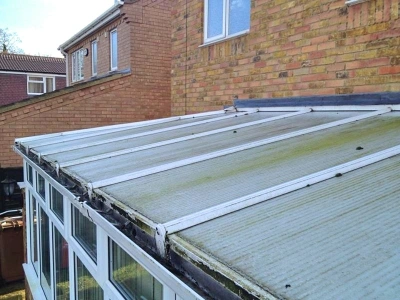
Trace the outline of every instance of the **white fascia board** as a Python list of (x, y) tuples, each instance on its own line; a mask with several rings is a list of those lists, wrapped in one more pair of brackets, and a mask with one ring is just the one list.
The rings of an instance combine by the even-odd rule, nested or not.
[(0, 71), (0, 74), (10, 74), (21, 75), (25, 75), (33, 77), (37, 76), (38, 77), (61, 77), (65, 78), (67, 76), (65, 75), (60, 74), (46, 73), (35, 73), (25, 72), (7, 71)]
[[(59, 149), (55, 150), (44, 151), (40, 153), (41, 156), (58, 153), (74, 150), (86, 148), (94, 146), (126, 140), (166, 132), (189, 127), (197, 126), (203, 124), (210, 123), (235, 117), (248, 114), (251, 112), (246, 112), (244, 113), (236, 113), (210, 119), (184, 124), (173, 126), (168, 127), (160, 129), (147, 131), (141, 133), (133, 134), (115, 138), (100, 140), (94, 142), (67, 147), (60, 147)], [(55, 144), (62, 143), (69, 141), (87, 138), (88, 137), (98, 136), (115, 132), (132, 129), (130, 128), (123, 128), (121, 129), (117, 129), (104, 132), (89, 134), (83, 136), (75, 137), (77, 138), (72, 137), (69, 139), (64, 139), (59, 141), (53, 142), (45, 142), (34, 146), (37, 147)]]
[(82, 129), (69, 131), (58, 133), (40, 135), (15, 139), (15, 143), (21, 143), (54, 137), (62, 136), (71, 135), (79, 133), (92, 132), (118, 128), (136, 128), (154, 125), (169, 122), (181, 120), (191, 119), (193, 118), (211, 116), (221, 114), (221, 115), (227, 113), (223, 110), (214, 111), (210, 112), (194, 114), (190, 115), (178, 116), (171, 117), (152, 120), (141, 121), (129, 123), (120, 124), (104, 126), (92, 128)]
[(242, 107), (236, 109), (241, 112), (244, 111), (257, 109), (261, 112), (277, 112), (294, 111), (298, 110), (302, 108), (311, 108), (314, 112), (337, 111), (374, 111), (389, 108), (394, 111), (400, 110), (400, 105), (351, 105), (347, 106), (310, 106), (276, 107)]
[(123, 4), (123, 2), (119, 1), (118, 2), (101, 15), (88, 25), (81, 30), (68, 40), (57, 48), (62, 52), (68, 49), (78, 43), (85, 38), (103, 26), (107, 24), (112, 21), (120, 15), (120, 8)]
[(340, 120), (304, 129), (278, 136), (257, 141), (229, 148), (193, 157), (170, 163), (122, 175), (86, 184), (90, 192), (94, 190), (102, 187), (111, 185), (158, 173), (177, 168), (196, 163), (227, 155), (246, 150), (262, 146), (276, 142), (307, 134), (318, 131), (350, 123), (356, 121), (372, 117), (386, 113), (391, 112), (391, 109), (385, 109)]
[(308, 175), (252, 194), (244, 196), (222, 204), (177, 219), (166, 223), (162, 224), (167, 234), (171, 234), (228, 214), (245, 208), (300, 189), (335, 177), (339, 173), (344, 174), (394, 156), (400, 154), (400, 146), (396, 146), (337, 166)]
[(168, 286), (184, 299), (192, 300), (203, 299), (203, 298), (191, 289), (184, 283), (148, 254), (116, 228), (100, 215), (100, 214), (85, 203), (83, 203), (83, 207), (89, 212), (91, 218), (96, 225), (101, 227), (108, 235), (111, 239), (128, 251), (129, 254), (141, 265), (162, 283)]
[(266, 123), (299, 115), (311, 112), (311, 109), (305, 109), (298, 112), (283, 115), (251, 122), (244, 123), (223, 128), (190, 135), (182, 137), (151, 144), (121, 150), (112, 152), (108, 152), (103, 154), (61, 163), (59, 165), (60, 168), (72, 166), (100, 160), (121, 155), (132, 153), (145, 150), (163, 146), (181, 142), (212, 135), (229, 131), (248, 127)]

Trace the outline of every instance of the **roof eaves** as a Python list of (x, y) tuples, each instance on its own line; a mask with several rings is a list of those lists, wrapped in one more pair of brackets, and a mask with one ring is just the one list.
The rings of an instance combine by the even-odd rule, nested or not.
[(85, 38), (96, 30), (112, 21), (120, 15), (120, 7), (122, 7), (124, 3), (123, 1), (117, 1), (115, 5), (114, 5), (101, 15), (81, 30), (73, 36), (68, 40), (59, 46), (57, 49), (63, 52), (79, 42)]

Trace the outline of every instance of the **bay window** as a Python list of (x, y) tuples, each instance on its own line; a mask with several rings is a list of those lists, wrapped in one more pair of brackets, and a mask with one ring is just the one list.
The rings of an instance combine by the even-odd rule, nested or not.
[(221, 40), (248, 32), (250, 28), (250, 12), (251, 0), (205, 0), (204, 25), (204, 43)]

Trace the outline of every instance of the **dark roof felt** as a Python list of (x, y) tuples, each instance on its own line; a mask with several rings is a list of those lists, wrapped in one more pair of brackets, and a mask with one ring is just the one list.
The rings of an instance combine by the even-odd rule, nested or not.
[(26, 55), (16, 54), (10, 54), (0, 53), (0, 71), (30, 72), (35, 73), (40, 73), (61, 74), (65, 75), (65, 58), (47, 57)]

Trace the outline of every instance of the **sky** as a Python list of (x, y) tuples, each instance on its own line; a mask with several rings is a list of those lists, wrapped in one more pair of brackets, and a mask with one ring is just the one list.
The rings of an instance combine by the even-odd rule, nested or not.
[(114, 4), (114, 0), (8, 0), (0, 0), (0, 28), (4, 29), (7, 28), (10, 33), (14, 32), (19, 36), (21, 43), (17, 45), (27, 54), (59, 57), (63, 57), (61, 53), (57, 50), (59, 46), (70, 38), (103, 13)]

